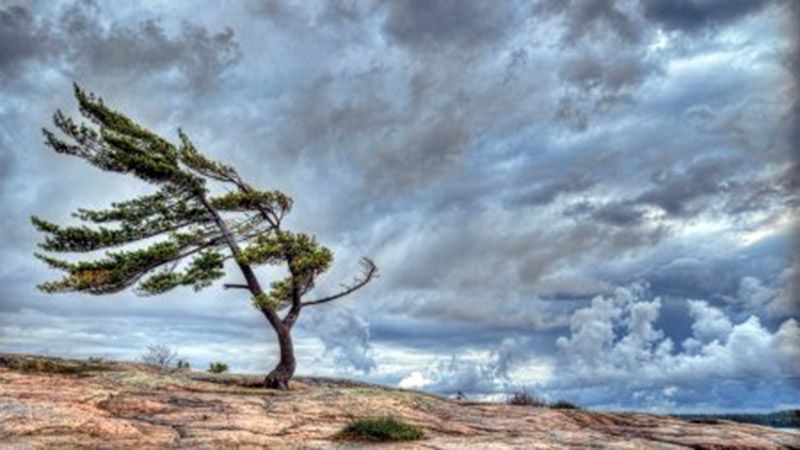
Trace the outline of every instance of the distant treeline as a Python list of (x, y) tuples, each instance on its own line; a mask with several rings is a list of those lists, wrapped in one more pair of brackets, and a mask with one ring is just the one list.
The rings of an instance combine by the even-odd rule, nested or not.
[(785, 410), (771, 413), (744, 413), (722, 414), (675, 414), (671, 416), (686, 420), (700, 422), (712, 422), (716, 420), (727, 420), (736, 422), (784, 428), (796, 428), (800, 427), (800, 410)]

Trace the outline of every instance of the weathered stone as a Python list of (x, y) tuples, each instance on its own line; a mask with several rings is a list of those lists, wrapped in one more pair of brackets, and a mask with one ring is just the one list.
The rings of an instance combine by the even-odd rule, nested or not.
[[(23, 448), (67, 447), (72, 448), (340, 448), (345, 445), (330, 438), (352, 418), (389, 415), (425, 428), (427, 439), (391, 446), (395, 448), (591, 448), (741, 449), (800, 448), (800, 434), (764, 427), (721, 421), (715, 424), (693, 423), (669, 417), (644, 414), (596, 412), (456, 401), (416, 392), (380, 387), (351, 381), (311, 378), (294, 380), (291, 391), (274, 391), (257, 387), (261, 378), (238, 375), (212, 375), (200, 372), (163, 372), (140, 364), (110, 363), (108, 370), (61, 373), (46, 373), (14, 369), (0, 366), (0, 447)], [(24, 356), (0, 355), (0, 363)], [(60, 364), (81, 364), (74, 361), (56, 360)]]

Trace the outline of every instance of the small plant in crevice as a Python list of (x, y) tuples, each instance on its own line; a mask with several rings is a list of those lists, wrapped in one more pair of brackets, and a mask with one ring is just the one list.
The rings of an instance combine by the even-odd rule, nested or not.
[(189, 370), (191, 369), (191, 365), (188, 361), (183, 359), (179, 359), (176, 364), (176, 369), (179, 370)]
[(208, 372), (217, 374), (226, 373), (227, 373), (228, 369), (228, 365), (226, 363), (220, 362), (210, 362)]
[(561, 399), (556, 401), (549, 404), (548, 407), (552, 409), (569, 409), (578, 410), (583, 409), (578, 405), (565, 399)]
[(418, 426), (407, 424), (391, 416), (382, 416), (384, 417), (365, 418), (352, 421), (344, 427), (334, 436), (334, 440), (371, 441), (383, 442), (400, 441), (407, 441), (423, 439), (426, 436), (424, 430)]

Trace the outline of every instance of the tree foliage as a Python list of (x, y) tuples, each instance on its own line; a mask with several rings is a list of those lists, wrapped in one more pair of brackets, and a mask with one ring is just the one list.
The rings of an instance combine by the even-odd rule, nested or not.
[[(287, 278), (272, 283), (270, 292), (254, 295), (255, 306), (277, 308), (289, 305), (294, 290), (303, 295), (313, 288), (315, 279), (329, 268), (333, 260), (333, 252), (318, 243), (313, 236), (282, 230), (279, 225), (292, 206), (292, 198), (279, 191), (259, 191), (244, 182), (233, 167), (213, 160), (200, 153), (185, 133), (179, 130), (180, 145), (174, 145), (105, 105), (103, 101), (75, 86), (75, 93), (81, 112), (95, 127), (84, 123), (80, 125), (59, 111), (54, 115), (54, 124), (63, 134), (62, 138), (47, 129), (43, 130), (47, 145), (59, 153), (80, 157), (102, 170), (129, 174), (159, 187), (155, 193), (113, 204), (107, 209), (95, 210), (79, 209), (72, 216), (93, 226), (61, 226), (33, 216), (32, 224), (46, 236), (40, 246), (41, 250), (60, 253), (86, 253), (157, 239), (141, 249), (108, 251), (102, 258), (72, 262), (40, 254), (36, 255), (49, 266), (66, 272), (65, 278), (39, 285), (46, 292), (80, 291), (95, 294), (115, 293), (137, 283), (140, 294), (160, 294), (181, 286), (191, 286), (196, 290), (204, 288), (224, 275), (223, 264), (230, 257), (246, 265), (287, 264), (290, 274)], [(235, 189), (214, 197), (207, 186), (209, 181), (227, 184)], [(230, 246), (231, 240), (241, 248), (238, 253)], [(180, 271), (178, 262), (189, 260)]]
[[(258, 190), (243, 180), (232, 166), (216, 161), (199, 152), (186, 133), (179, 130), (179, 144), (173, 144), (105, 105), (101, 99), (87, 93), (75, 85), (75, 95), (81, 113), (89, 122), (80, 124), (59, 111), (53, 117), (57, 131), (43, 130), (47, 145), (58, 153), (77, 157), (104, 171), (130, 175), (155, 186), (153, 193), (111, 204), (107, 209), (79, 209), (72, 215), (83, 225), (65, 226), (37, 217), (31, 217), (33, 226), (44, 235), (40, 250), (52, 253), (78, 253), (86, 256), (77, 260), (60, 259), (48, 254), (35, 254), (46, 264), (65, 273), (63, 278), (38, 285), (45, 292), (81, 292), (100, 295), (119, 292), (134, 285), (141, 295), (162, 294), (181, 286), (190, 286), (197, 290), (205, 288), (225, 275), (225, 261), (234, 260), (245, 279), (246, 284), (230, 284), (225, 287), (247, 289), (250, 293), (253, 305), (263, 313), (280, 337), (288, 334), (303, 307), (332, 301), (359, 289), (377, 275), (376, 266), (368, 259), (362, 259), (361, 273), (341, 293), (314, 300), (306, 300), (305, 296), (314, 288), (315, 280), (329, 268), (333, 261), (333, 253), (309, 234), (292, 232), (282, 228), (282, 221), (292, 208), (292, 198), (277, 190)], [(264, 264), (285, 266), (289, 275), (272, 283), (267, 291), (263, 290), (252, 268)], [(285, 336), (281, 340), (282, 360), (287, 354), (283, 350), (290, 343)], [(276, 311), (291, 307), (282, 319)]]

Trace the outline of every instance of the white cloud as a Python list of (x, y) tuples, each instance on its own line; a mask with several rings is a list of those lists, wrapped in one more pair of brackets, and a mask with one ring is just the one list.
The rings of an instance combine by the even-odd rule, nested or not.
[(720, 309), (709, 306), (705, 301), (693, 300), (689, 300), (687, 303), (690, 315), (694, 320), (692, 324), (693, 337), (703, 342), (708, 342), (714, 339), (723, 340), (727, 337), (731, 330), (733, 325), (725, 314)]
[(398, 383), (398, 387), (406, 389), (421, 389), (430, 384), (434, 382), (433, 381), (425, 377), (421, 372), (417, 371), (413, 371), (408, 376), (404, 378)]
[(522, 381), (516, 378), (512, 381), (512, 374), (534, 377), (535, 381), (542, 381), (549, 373), (547, 364), (533, 358), (530, 337), (510, 337), (502, 340), (498, 346), (488, 353), (459, 356), (453, 355), (448, 359), (440, 359), (422, 370), (411, 372), (399, 382), (398, 386), (409, 388), (421, 388), (427, 391), (450, 395), (454, 395), (460, 392), (482, 396), (488, 396), (508, 391), (513, 384)]
[(369, 323), (351, 307), (344, 305), (330, 306), (322, 310), (307, 311), (303, 328), (310, 331), (317, 336), (324, 346), (324, 356), (330, 357), (339, 371), (346, 372), (353, 370), (368, 373), (376, 367), (376, 363), (373, 357), (369, 340), (370, 336)]
[[(752, 316), (736, 324), (721, 310), (704, 301), (692, 300), (687, 302), (689, 314), (692, 319), (692, 336), (679, 348), (655, 326), (661, 306), (659, 297), (648, 301), (646, 289), (639, 285), (617, 290), (613, 297), (596, 297), (589, 307), (579, 310), (572, 316), (570, 336), (561, 336), (557, 342), (561, 357), (556, 368), (557, 375), (549, 385), (553, 389), (577, 389), (604, 384), (611, 385), (618, 384), (656, 388), (668, 397), (673, 397), (686, 390), (691, 391), (710, 382), (717, 381), (772, 383), (785, 386), (794, 377), (800, 376), (800, 329), (795, 318), (786, 319), (774, 333), (764, 326), (757, 316)], [(696, 400), (703, 399), (705, 394), (695, 392)]]

